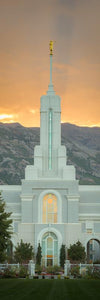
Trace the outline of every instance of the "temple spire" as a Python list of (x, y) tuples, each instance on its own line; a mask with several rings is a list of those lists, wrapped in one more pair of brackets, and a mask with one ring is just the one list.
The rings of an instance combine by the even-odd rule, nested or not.
[(53, 47), (54, 41), (50, 41), (49, 45), (50, 53), (50, 82), (48, 88), (47, 94), (55, 94), (52, 81), (52, 61), (53, 51)]

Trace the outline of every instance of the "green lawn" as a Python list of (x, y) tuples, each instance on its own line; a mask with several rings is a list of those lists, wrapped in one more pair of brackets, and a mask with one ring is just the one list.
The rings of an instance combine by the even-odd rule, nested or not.
[(33, 299), (40, 300), (71, 300), (87, 300), (91, 299), (96, 300), (100, 300), (100, 280), (58, 280), (60, 279), (55, 280), (51, 279), (52, 280), (42, 280), (15, 279), (1, 279), (0, 282), (0, 299), (3, 300), (24, 300), (22, 299), (29, 300), (35, 300)]

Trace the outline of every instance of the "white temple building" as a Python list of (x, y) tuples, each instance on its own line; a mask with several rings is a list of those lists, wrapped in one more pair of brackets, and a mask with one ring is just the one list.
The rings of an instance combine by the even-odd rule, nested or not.
[(1, 185), (0, 190), (3, 198), (6, 203), (6, 210), (12, 212), (13, 226), (13, 232), (12, 238), (13, 248), (21, 239), (25, 242), (32, 243), (35, 253), (37, 249), (39, 242), (42, 248), (42, 264), (46, 266), (51, 265), (59, 264), (59, 256), (61, 245), (65, 244), (67, 249), (71, 244), (75, 243), (79, 240), (85, 247), (87, 253), (88, 259), (93, 261), (100, 260), (100, 186), (79, 185), (79, 183), (76, 179), (75, 169), (73, 165), (67, 165), (66, 147), (61, 145), (61, 100), (59, 96), (55, 94), (52, 82), (52, 57), (53, 45), (51, 40), (50, 45), (50, 82), (47, 93), (41, 97), (40, 118), (40, 145), (35, 147), (34, 152), (34, 165), (28, 165), (25, 170), (25, 179), (23, 179), (21, 185)]

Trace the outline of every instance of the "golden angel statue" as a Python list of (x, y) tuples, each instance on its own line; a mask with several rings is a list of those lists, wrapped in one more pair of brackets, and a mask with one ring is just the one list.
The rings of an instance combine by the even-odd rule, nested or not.
[(53, 47), (54, 41), (50, 41), (49, 46), (50, 51), (50, 55), (53, 55)]

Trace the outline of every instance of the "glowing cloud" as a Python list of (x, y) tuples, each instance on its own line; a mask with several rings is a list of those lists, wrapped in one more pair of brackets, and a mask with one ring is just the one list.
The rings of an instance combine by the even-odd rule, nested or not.
[(1, 115), (0, 116), (0, 120), (8, 119), (12, 119), (13, 117), (13, 115), (3, 114)]

